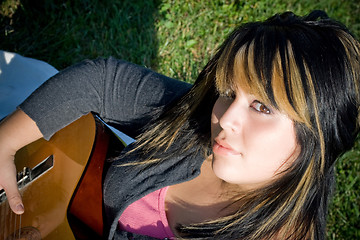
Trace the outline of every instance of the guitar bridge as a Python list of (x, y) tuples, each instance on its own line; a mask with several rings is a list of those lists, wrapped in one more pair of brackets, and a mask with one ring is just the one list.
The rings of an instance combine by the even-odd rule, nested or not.
[[(17, 173), (17, 184), (19, 189), (20, 189), (24, 187), (46, 172), (53, 167), (54, 162), (53, 155), (51, 155), (45, 159), (33, 168), (31, 169), (27, 167), (24, 167), (23, 170)], [(6, 194), (4, 190), (0, 190), (0, 203), (4, 202), (6, 199)]]

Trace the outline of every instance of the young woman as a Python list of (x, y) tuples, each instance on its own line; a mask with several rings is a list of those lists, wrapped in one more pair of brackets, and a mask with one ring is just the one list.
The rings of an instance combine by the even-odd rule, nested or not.
[(104, 200), (107, 222), (106, 232), (109, 239), (140, 239), (163, 238), (206, 239), (324, 239), (327, 209), (334, 183), (334, 161), (353, 145), (358, 129), (360, 54), (360, 44), (343, 25), (330, 19), (321, 11), (315, 11), (301, 18), (289, 12), (274, 16), (265, 21), (243, 24), (229, 36), (201, 73), (193, 86), (163, 76), (141, 67), (111, 58), (86, 61), (62, 71), (39, 88), (9, 117), (0, 125), (0, 186), (6, 190), (12, 210), (20, 215), (24, 210), (16, 185), (13, 155), (21, 147), (41, 137), (48, 139), (58, 130), (88, 112), (96, 112), (107, 122), (138, 140), (112, 162), (104, 183)]

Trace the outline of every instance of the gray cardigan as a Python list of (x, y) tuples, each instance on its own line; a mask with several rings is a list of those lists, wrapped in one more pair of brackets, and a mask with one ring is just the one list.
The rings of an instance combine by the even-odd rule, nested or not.
[[(152, 119), (156, 118), (165, 106), (183, 95), (190, 89), (191, 85), (184, 82), (169, 78), (142, 67), (127, 62), (110, 58), (108, 59), (98, 59), (94, 61), (87, 60), (64, 70), (50, 79), (41, 86), (27, 99), (19, 107), (36, 122), (45, 139), (49, 139), (54, 133), (89, 112), (96, 112), (105, 122), (115, 126), (129, 136), (133, 137), (140, 133), (141, 129)], [(119, 164), (138, 160), (136, 152), (126, 157), (120, 155), (118, 159), (113, 162), (106, 175), (104, 185), (104, 201), (106, 217), (105, 232), (109, 239), (152, 239), (123, 232), (117, 228), (119, 217), (127, 206), (149, 193), (163, 187), (189, 180), (199, 175), (203, 157), (189, 150), (188, 152), (167, 160), (158, 165), (149, 168), (139, 167), (119, 167)], [(124, 151), (134, 147), (130, 144)], [(175, 142), (174, 147), (178, 147)]]

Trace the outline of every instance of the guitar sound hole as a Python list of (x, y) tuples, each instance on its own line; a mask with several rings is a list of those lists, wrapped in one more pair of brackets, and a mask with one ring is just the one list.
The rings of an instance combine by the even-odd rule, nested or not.
[(41, 236), (40, 231), (35, 228), (30, 226), (28, 227), (24, 227), (10, 235), (5, 239), (7, 240), (41, 240)]

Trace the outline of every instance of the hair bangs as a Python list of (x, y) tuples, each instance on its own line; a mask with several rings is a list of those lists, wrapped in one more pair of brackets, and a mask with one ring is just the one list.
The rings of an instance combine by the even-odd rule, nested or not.
[[(217, 90), (220, 95), (228, 95), (229, 91), (235, 93), (239, 89), (254, 95), (260, 100), (264, 103), (273, 105), (266, 90), (264, 86), (263, 78), (258, 76), (258, 72), (254, 62), (253, 46), (252, 42), (243, 44), (240, 48), (235, 43), (236, 39), (225, 49), (224, 48), (223, 54), (220, 56), (216, 71), (216, 76), (215, 85)], [(237, 46), (239, 50), (234, 50)]]
[(272, 52), (266, 45), (261, 45), (254, 41), (242, 45), (236, 52), (235, 57), (231, 54), (236, 46), (235, 39), (224, 51), (220, 57), (216, 72), (216, 78), (215, 83), (218, 93), (227, 95), (228, 91), (236, 92), (236, 89), (240, 89), (257, 97), (259, 101), (269, 105), (287, 115), (296, 122), (302, 123), (311, 129), (310, 115), (307, 109), (306, 92), (304, 89), (304, 78), (311, 82), (311, 76), (308, 74), (301, 74), (301, 69), (307, 69), (303, 62), (297, 63), (294, 57), (290, 42), (282, 46), (275, 46)]

